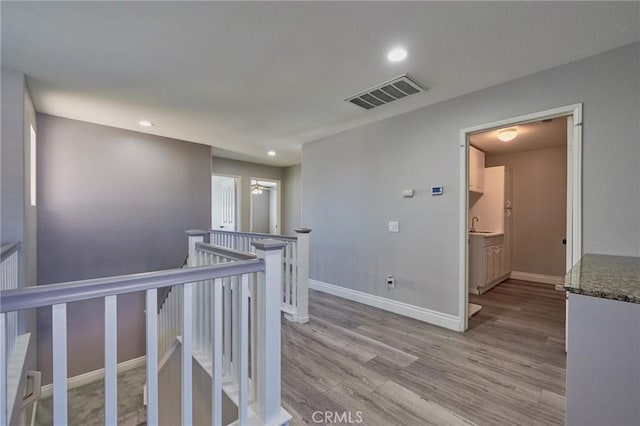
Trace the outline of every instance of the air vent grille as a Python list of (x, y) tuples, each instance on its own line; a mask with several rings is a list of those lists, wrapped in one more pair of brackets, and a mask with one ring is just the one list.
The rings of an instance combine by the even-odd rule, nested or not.
[(378, 85), (345, 99), (344, 100), (367, 110), (389, 103), (401, 98), (423, 92), (427, 90), (421, 86), (407, 75), (403, 75)]

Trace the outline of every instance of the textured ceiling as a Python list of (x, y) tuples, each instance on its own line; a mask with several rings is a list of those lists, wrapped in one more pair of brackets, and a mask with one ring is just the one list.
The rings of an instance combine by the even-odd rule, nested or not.
[[(38, 111), (50, 114), (213, 145), (213, 151), (223, 156), (286, 166), (299, 162), (301, 144), (354, 127), (635, 42), (639, 40), (639, 3), (553, 2), (193, 2), (1, 2), (1, 66), (25, 73)], [(406, 72), (430, 90), (368, 112), (342, 101), (345, 97)], [(386, 51), (397, 44), (406, 47), (410, 56), (402, 63), (391, 64), (385, 60)], [(136, 124), (144, 118), (156, 124), (147, 130)], [(279, 152), (275, 158), (265, 156), (270, 148)]]

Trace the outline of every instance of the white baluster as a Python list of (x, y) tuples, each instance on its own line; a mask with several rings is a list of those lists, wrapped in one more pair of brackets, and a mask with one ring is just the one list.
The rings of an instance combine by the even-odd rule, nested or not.
[(225, 374), (229, 374), (231, 371), (231, 281), (229, 277), (223, 278), (224, 286), (224, 296), (223, 300), (224, 306), (224, 370)]
[[(282, 287), (281, 292), (284, 291), (284, 303), (288, 308), (291, 304), (291, 276), (289, 258), (290, 252), (289, 254), (290, 247), (287, 243), (283, 249), (284, 278)], [(281, 296), (282, 299), (282, 293)]]
[(239, 305), (240, 301), (239, 294), (239, 276), (233, 276), (231, 279), (232, 285), (231, 290), (232, 294), (231, 313), (232, 317), (231, 322), (232, 356), (231, 355), (233, 374), (233, 379), (236, 383), (240, 378), (240, 366), (238, 360), (240, 352), (240, 340), (239, 336), (240, 332), (239, 325), (239, 313), (240, 309)]
[(58, 304), (52, 306), (52, 353), (53, 369), (53, 425), (67, 425), (67, 332), (66, 309), (66, 303)]
[(238, 420), (240, 425), (247, 425), (248, 393), (248, 297), (248, 275), (244, 274), (239, 280), (238, 286), (239, 288), (238, 297), (239, 303), (237, 306), (239, 307), (238, 318), (239, 320), (237, 325), (239, 338), (239, 348), (237, 360), (233, 360), (238, 364), (238, 379), (239, 383), (238, 387), (239, 391), (238, 402)]
[(251, 295), (250, 304), (251, 308), (250, 319), (251, 323), (250, 328), (250, 334), (251, 342), (250, 346), (251, 352), (251, 359), (250, 372), (252, 380), (251, 393), (251, 399), (255, 402), (256, 394), (256, 354), (257, 334), (256, 325), (257, 307), (256, 298), (257, 274), (253, 272), (250, 276), (250, 285)]
[(292, 307), (296, 310), (295, 315), (298, 316), (297, 308), (297, 304), (298, 296), (297, 297), (298, 289), (298, 264), (297, 257), (298, 253), (297, 248), (297, 242), (290, 242), (290, 261), (292, 272), (291, 282), (292, 290), (291, 303)]
[(309, 238), (311, 230), (309, 229), (304, 228), (300, 229), (296, 229), (297, 237), (297, 257), (296, 261), (297, 267), (297, 300), (295, 322), (304, 323), (308, 322), (308, 292), (309, 270)]
[(182, 425), (192, 425), (192, 343), (192, 312), (193, 290), (193, 283), (188, 283), (183, 285), (182, 326)]
[[(147, 379), (147, 425), (158, 425), (158, 354), (157, 349), (158, 345), (157, 340), (157, 289), (146, 290), (146, 341), (147, 357), (146, 361)], [(169, 294), (170, 299), (175, 298), (175, 294)], [(169, 303), (168, 299), (165, 308)]]
[(105, 396), (105, 425), (113, 425), (117, 424), (118, 416), (117, 379), (117, 295), (104, 297), (105, 308), (104, 306), (105, 334), (104, 338), (105, 352), (105, 372), (104, 388)]
[(223, 305), (222, 301), (223, 297), (223, 279), (216, 279), (213, 285), (213, 301), (212, 312), (213, 316), (212, 361), (212, 426), (218, 426), (222, 424), (222, 354), (223, 324), (222, 309)]
[(6, 313), (0, 313), (0, 386), (0, 426), (6, 426), (10, 420), (7, 419), (6, 398), (7, 381), (6, 374), (7, 374), (6, 367), (6, 362), (8, 361), (6, 339)]

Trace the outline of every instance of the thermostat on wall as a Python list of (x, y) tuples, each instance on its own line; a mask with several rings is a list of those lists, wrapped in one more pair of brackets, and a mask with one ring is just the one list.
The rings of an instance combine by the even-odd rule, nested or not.
[(443, 186), (432, 186), (431, 189), (431, 195), (434, 196), (438, 196), (443, 195)]

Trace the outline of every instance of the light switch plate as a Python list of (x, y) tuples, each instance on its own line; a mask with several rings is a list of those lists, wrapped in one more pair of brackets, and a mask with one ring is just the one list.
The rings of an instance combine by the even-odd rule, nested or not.
[(399, 232), (399, 222), (397, 221), (389, 221), (388, 224), (388, 228), (389, 232)]

